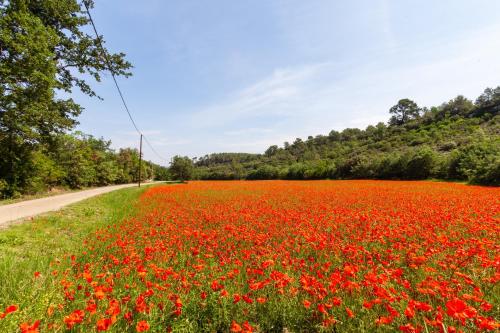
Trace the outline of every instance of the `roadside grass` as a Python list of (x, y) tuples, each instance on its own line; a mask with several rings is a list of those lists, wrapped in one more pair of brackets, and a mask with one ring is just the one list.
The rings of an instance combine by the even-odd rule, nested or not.
[(66, 188), (60, 187), (62, 188), (56, 188), (50, 191), (33, 194), (29, 194), (18, 196), (20, 197), (4, 199), (0, 199), (0, 206), (5, 205), (12, 204), (24, 201), (43, 198), (48, 197), (64, 194), (76, 192), (84, 190), (91, 189), (91, 188), (76, 189), (72, 189)]
[(72, 253), (79, 253), (84, 246), (84, 239), (95, 230), (121, 221), (135, 212), (136, 202), (140, 195), (146, 188), (126, 188), (91, 198), (69, 206), (59, 211), (40, 216), (22, 224), (14, 225), (7, 229), (0, 231), (0, 312), (10, 305), (15, 305), (19, 307), (19, 311), (9, 314), (4, 320), (0, 320), (0, 332), (13, 332), (19, 329), (14, 323), (18, 323), (25, 318), (38, 318), (46, 316), (50, 306), (60, 304), (63, 300), (58, 291), (60, 279), (57, 275), (70, 267), (70, 258)]
[[(95, 189), (103, 186), (89, 186), (91, 187), (75, 188), (74, 189), (67, 187), (56, 187), (48, 191), (31, 194), (24, 194), (17, 197), (4, 199), (0, 199), (0, 206), (12, 204), (30, 200), (45, 198), (59, 195), (72, 193)], [(124, 185), (122, 184), (111, 184), (108, 186), (120, 185)]]

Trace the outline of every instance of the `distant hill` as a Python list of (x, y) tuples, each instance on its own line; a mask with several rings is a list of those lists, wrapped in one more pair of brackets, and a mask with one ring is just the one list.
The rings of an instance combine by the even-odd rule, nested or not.
[(474, 103), (461, 95), (439, 106), (428, 108), (421, 108), (414, 102), (408, 99), (401, 99), (390, 111), (391, 117), (387, 124), (379, 123), (366, 129), (348, 128), (340, 132), (333, 130), (325, 135), (310, 136), (304, 140), (298, 138), (292, 143), (285, 142), (283, 146), (273, 145), (262, 154), (234, 153), (217, 153), (194, 159), (195, 170), (194, 177), (198, 179), (346, 179), (422, 179), (433, 178), (464, 181), (472, 183), (490, 185), (500, 185), (500, 86), (495, 89), (488, 88)]

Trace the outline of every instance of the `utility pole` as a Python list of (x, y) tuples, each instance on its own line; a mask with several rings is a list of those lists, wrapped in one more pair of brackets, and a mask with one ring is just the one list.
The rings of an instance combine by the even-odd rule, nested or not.
[(140, 134), (140, 142), (139, 159), (139, 172), (138, 187), (142, 186), (141, 185), (141, 178), (142, 160), (142, 142), (143, 136), (144, 135)]

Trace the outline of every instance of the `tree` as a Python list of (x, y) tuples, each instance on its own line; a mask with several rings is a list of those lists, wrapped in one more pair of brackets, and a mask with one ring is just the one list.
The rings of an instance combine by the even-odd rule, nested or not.
[(236, 180), (242, 179), (245, 175), (245, 171), (242, 164), (233, 159), (233, 160), (231, 163), (231, 173), (233, 177), (233, 179), (238, 179)]
[(469, 100), (460, 94), (459, 96), (442, 105), (440, 112), (445, 116), (457, 116), (455, 115), (465, 116), (469, 115), (474, 109), (474, 104)]
[(436, 153), (428, 146), (424, 146), (411, 154), (411, 155), (408, 159), (405, 172), (405, 177), (409, 179), (425, 179), (430, 177), (433, 173), (434, 169), (436, 165), (437, 157)]
[(117, 162), (120, 166), (121, 170), (121, 174), (119, 177), (119, 183), (129, 183), (137, 181), (138, 176), (139, 153), (137, 149), (127, 148), (123, 148), (118, 151), (117, 157)]
[(277, 145), (273, 145), (271, 146), (266, 150), (264, 154), (268, 157), (270, 157), (276, 154), (278, 150), (278, 146)]
[(183, 181), (191, 179), (193, 175), (194, 167), (192, 160), (188, 157), (174, 156), (169, 169), (171, 175), (175, 179)]
[(159, 165), (153, 164), (154, 179), (156, 180), (165, 181), (170, 179), (170, 175), (168, 169), (165, 167)]
[(494, 114), (500, 113), (500, 86), (494, 89), (490, 88), (486, 88), (483, 93), (477, 99), (475, 104), (479, 110), (479, 113), (483, 113), (488, 112)]
[[(80, 74), (89, 76), (100, 82), (100, 73), (107, 69), (106, 58), (110, 60), (110, 69), (117, 75), (129, 76), (130, 63), (124, 60), (124, 53), (112, 54), (100, 48), (102, 37), (96, 38), (82, 31), (89, 22), (82, 7), (77, 0), (51, 0), (41, 1), (19, 0), (0, 0), (0, 155), (6, 156), (0, 160), (0, 178), (4, 178), (8, 185), (8, 192), (14, 193), (24, 182), (32, 153), (39, 144), (50, 142), (54, 135), (73, 128), (81, 111), (81, 107), (69, 98), (64, 99), (57, 92), (70, 93), (75, 86), (88, 95), (95, 96), (94, 92)], [(88, 7), (93, 8), (93, 1), (87, 0)]]
[(400, 99), (397, 104), (390, 108), (389, 113), (393, 115), (390, 119), (389, 122), (390, 125), (395, 125), (397, 126), (405, 124), (409, 121), (417, 118), (420, 116), (421, 110), (415, 102), (409, 99)]
[(11, 194), (15, 193), (18, 185), (27, 173), (28, 164), (33, 144), (38, 137), (38, 126), (42, 121), (40, 114), (44, 111), (50, 112), (52, 107), (53, 95), (52, 87), (55, 83), (56, 66), (54, 62), (48, 61), (54, 54), (49, 50), (55, 47), (57, 39), (55, 33), (46, 29), (37, 17), (32, 15), (24, 5), (16, 10), (9, 10), (2, 0), (0, 4), (0, 130), (0, 154), (5, 157), (0, 160), (0, 174), (6, 181)]
[(330, 131), (328, 136), (331, 141), (339, 141), (341, 136), (339, 132), (335, 130), (331, 130), (333, 131)]
[(459, 149), (458, 154), (455, 156), (456, 160), (455, 164), (458, 169), (458, 172), (466, 176), (471, 183), (500, 186), (500, 138), (496, 137), (492, 138), (484, 138)]
[(278, 179), (279, 177), (279, 170), (275, 167), (268, 165), (262, 165), (257, 169), (251, 172), (247, 177), (247, 179), (252, 180), (265, 180)]

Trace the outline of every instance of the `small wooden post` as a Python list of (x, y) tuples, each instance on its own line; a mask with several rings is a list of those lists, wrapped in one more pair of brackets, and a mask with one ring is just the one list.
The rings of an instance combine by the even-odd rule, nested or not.
[(140, 142), (139, 159), (139, 170), (138, 175), (139, 173), (138, 183), (138, 187), (142, 186), (141, 185), (141, 178), (142, 160), (142, 142), (143, 136), (141, 133), (140, 138)]

